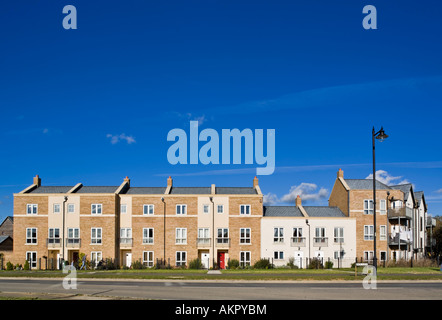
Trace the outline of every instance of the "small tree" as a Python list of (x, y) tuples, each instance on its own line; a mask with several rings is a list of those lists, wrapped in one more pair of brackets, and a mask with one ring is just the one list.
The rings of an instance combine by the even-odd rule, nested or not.
[(6, 270), (8, 271), (12, 271), (14, 268), (13, 264), (9, 261), (8, 261), (6, 265)]
[(30, 266), (28, 261), (26, 259), (23, 269), (26, 270), (30, 270)]

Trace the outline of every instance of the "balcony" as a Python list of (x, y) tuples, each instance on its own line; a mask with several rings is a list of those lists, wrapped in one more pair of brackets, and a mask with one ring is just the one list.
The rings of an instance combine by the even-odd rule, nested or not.
[(61, 238), (47, 238), (46, 244), (47, 242), (47, 248), (60, 248), (61, 246)]
[(200, 248), (205, 248), (210, 247), (211, 243), (211, 238), (197, 238), (197, 247)]
[(304, 237), (292, 237), (290, 243), (292, 247), (305, 247), (306, 245), (306, 238)]
[(388, 209), (388, 218), (391, 219), (405, 218), (406, 219), (412, 219), (413, 215), (413, 209), (411, 208), (405, 207), (401, 207), (403, 208)]
[(66, 247), (71, 248), (80, 248), (81, 243), (81, 239), (79, 238), (66, 238)]
[(407, 245), (412, 244), (412, 232), (411, 230), (409, 231), (402, 231), (398, 233), (397, 232), (390, 235), (389, 240), (389, 245)]
[(326, 237), (314, 237), (313, 240), (313, 247), (327, 247), (328, 245), (328, 238)]
[(222, 237), (220, 238), (216, 238), (216, 247), (225, 248), (230, 247), (230, 238), (226, 238)]
[(432, 228), (436, 227), (436, 219), (431, 217), (432, 216), (427, 216), (426, 223), (426, 227), (429, 228), (434, 227)]
[(124, 248), (131, 247), (132, 247), (133, 243), (133, 238), (120, 238), (120, 247), (126, 247)]

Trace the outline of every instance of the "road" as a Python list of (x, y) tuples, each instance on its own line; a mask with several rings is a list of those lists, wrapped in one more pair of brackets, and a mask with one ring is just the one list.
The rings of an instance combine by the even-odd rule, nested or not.
[(29, 293), (56, 295), (61, 299), (69, 299), (73, 297), (77, 299), (103, 298), (112, 299), (155, 299), (178, 300), (312, 300), (320, 299), (327, 300), (442, 300), (442, 281), (378, 281), (376, 289), (364, 289), (361, 281), (344, 281), (346, 282), (328, 281), (217, 281), (203, 280), (199, 281), (159, 280), (126, 280), (78, 279), (76, 283), (76, 289), (64, 289), (62, 279), (46, 279), (0, 278), (0, 296)]

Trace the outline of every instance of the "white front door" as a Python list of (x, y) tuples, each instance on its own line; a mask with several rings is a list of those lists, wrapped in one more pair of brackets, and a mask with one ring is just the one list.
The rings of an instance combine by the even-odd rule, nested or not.
[(298, 268), (302, 268), (303, 267), (302, 262), (303, 264), (303, 256), (304, 256), (302, 251), (295, 251), (294, 258), (294, 266), (295, 264)]
[(201, 256), (201, 260), (202, 266), (204, 269), (208, 269), (210, 264), (210, 254), (208, 253), (202, 253)]
[(130, 268), (131, 267), (132, 253), (126, 253), (126, 267)]

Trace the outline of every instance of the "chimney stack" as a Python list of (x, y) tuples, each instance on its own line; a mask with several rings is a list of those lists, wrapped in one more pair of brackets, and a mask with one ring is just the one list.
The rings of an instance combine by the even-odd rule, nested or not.
[(302, 201), (299, 195), (297, 195), (297, 197), (295, 201), (295, 203), (297, 207), (302, 206)]
[(167, 187), (172, 187), (173, 183), (173, 181), (170, 175), (169, 178), (167, 180)]
[(125, 179), (124, 178), (124, 182), (126, 182), (130, 188), (130, 180), (127, 175)]
[(36, 175), (33, 179), (33, 184), (36, 185), (38, 186), (36, 187), (40, 187), (41, 185), (41, 178), (40, 180), (39, 175)]
[(255, 188), (259, 185), (258, 180), (259, 179), (255, 176), (253, 180), (253, 187)]
[(337, 171), (337, 178), (344, 178), (344, 173), (342, 169), (339, 169), (338, 173)]

